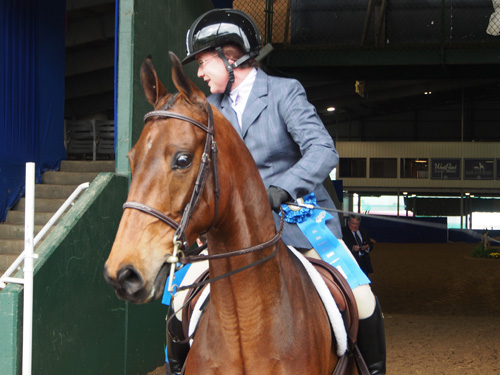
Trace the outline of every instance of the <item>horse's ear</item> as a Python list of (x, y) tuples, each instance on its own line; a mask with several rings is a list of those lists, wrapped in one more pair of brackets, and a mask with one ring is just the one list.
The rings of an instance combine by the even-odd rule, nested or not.
[(152, 62), (152, 58), (150, 54), (144, 60), (141, 66), (140, 75), (141, 83), (146, 97), (149, 103), (155, 106), (159, 99), (163, 97), (168, 94), (168, 93), (165, 87), (158, 77)]
[(172, 66), (172, 79), (175, 86), (181, 95), (190, 102), (193, 103), (206, 99), (204, 94), (185, 74), (180, 61), (174, 53), (170, 51), (169, 53)]

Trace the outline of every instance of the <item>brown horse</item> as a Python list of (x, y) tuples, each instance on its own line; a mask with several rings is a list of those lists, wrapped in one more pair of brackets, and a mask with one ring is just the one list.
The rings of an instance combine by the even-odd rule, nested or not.
[[(174, 250), (174, 242), (193, 243), (198, 236), (206, 230), (209, 255), (219, 255), (257, 246), (275, 237), (276, 230), (264, 185), (251, 155), (240, 137), (219, 111), (213, 109), (213, 130), (210, 125), (212, 110), (202, 91), (187, 78), (177, 57), (171, 52), (172, 77), (179, 94), (169, 94), (159, 79), (150, 58), (146, 58), (141, 67), (141, 80), (146, 97), (156, 110), (146, 115), (146, 124), (138, 141), (128, 154), (133, 177), (128, 197), (128, 203), (120, 224), (113, 247), (105, 266), (105, 278), (116, 290), (119, 297), (135, 303), (149, 302), (162, 296), (168, 269), (167, 261)], [(210, 279), (264, 259), (268, 259), (233, 275), (219, 279), (211, 284), (210, 303), (199, 324), (193, 344), (187, 359), (186, 374), (274, 374), (318, 374), (331, 375), (338, 360), (328, 318), (322, 303), (303, 267), (281, 241), (256, 251), (211, 260), (209, 264)], [(213, 161), (215, 145), (218, 151), (217, 161)], [(206, 161), (210, 154), (212, 163)]]

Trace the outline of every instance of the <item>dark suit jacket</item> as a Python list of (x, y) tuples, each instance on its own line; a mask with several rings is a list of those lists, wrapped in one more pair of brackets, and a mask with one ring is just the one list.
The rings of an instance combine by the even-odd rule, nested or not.
[[(353, 251), (353, 246), (357, 244), (354, 236), (349, 227), (342, 227), (343, 240), (346, 245), (351, 251), (354, 256), (360, 267), (366, 275), (373, 272), (369, 252), (363, 252), (363, 256), (360, 256), (358, 251)], [(368, 244), (370, 252), (373, 250), (374, 244), (372, 243), (368, 233), (365, 229), (360, 227), (359, 229), (362, 238), (363, 244)]]

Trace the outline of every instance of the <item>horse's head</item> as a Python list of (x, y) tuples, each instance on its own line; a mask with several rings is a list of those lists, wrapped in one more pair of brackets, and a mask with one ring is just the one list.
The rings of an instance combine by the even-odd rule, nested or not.
[[(110, 254), (106, 262), (104, 274), (108, 283), (115, 288), (119, 297), (137, 303), (149, 302), (161, 296), (169, 267), (165, 260), (173, 253), (174, 244), (175, 224), (180, 224), (183, 213), (191, 200), (209, 134), (202, 126), (207, 125), (209, 106), (203, 93), (185, 75), (179, 60), (174, 54), (170, 53), (172, 65), (172, 77), (179, 94), (169, 94), (157, 75), (150, 57), (146, 58), (142, 64), (140, 78), (147, 99), (155, 108), (146, 116), (147, 120), (139, 139), (128, 155), (132, 173), (132, 179), (127, 202), (136, 202), (142, 207), (151, 208), (165, 215), (176, 223), (169, 225), (155, 216), (129, 206), (125, 210)], [(185, 233), (185, 239), (190, 243), (194, 241), (199, 233), (210, 226), (214, 216), (214, 189), (211, 177), (207, 179), (207, 187), (201, 191), (195, 212), (190, 218)], [(182, 116), (190, 117), (194, 122), (187, 121)], [(167, 115), (178, 114), (181, 118)], [(203, 124), (200, 128), (196, 123)]]

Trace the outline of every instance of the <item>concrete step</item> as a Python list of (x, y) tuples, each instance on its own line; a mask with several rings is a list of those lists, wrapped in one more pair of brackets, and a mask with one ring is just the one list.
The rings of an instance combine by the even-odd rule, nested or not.
[(78, 185), (67, 185), (45, 184), (36, 184), (35, 187), (35, 199), (45, 198), (66, 199), (77, 189)]
[[(114, 172), (115, 168), (115, 161), (62, 161), (60, 171), (53, 171), (45, 172), (42, 176), (42, 184), (35, 185), (35, 235), (39, 232), (66, 200), (75, 190), (80, 184), (93, 181), (100, 172)], [(0, 224), (0, 276), (14, 262), (17, 257), (24, 249), (24, 234), (25, 198), (21, 198), (19, 202), (8, 213), (5, 222)]]
[(86, 182), (90, 182), (94, 180), (100, 172), (72, 172), (50, 171), (46, 171), (42, 176), (42, 184), (69, 185), (79, 185)]
[[(48, 199), (43, 198), (39, 199), (35, 199), (35, 212), (46, 212), (55, 213), (64, 203), (67, 199)], [(25, 211), (25, 198), (21, 198), (17, 204), (11, 210), (18, 211)]]
[(69, 160), (64, 160), (61, 162), (60, 171), (64, 172), (115, 172), (115, 161), (112, 160), (110, 161), (101, 160), (97, 161), (70, 160)]
[[(23, 251), (24, 247), (24, 240), (16, 239), (0, 239), (0, 253), (1, 253), (0, 257), (7, 254), (8, 255), (18, 255)], [(11, 265), (9, 263), (7, 267)]]
[[(4, 224), (0, 226), (0, 238), (5, 239), (19, 239), (24, 240), (24, 224), (22, 225)], [(35, 225), (34, 228), (34, 235), (38, 234), (43, 227), (42, 225)]]
[[(6, 270), (10, 267), (13, 262), (17, 259), (18, 255), (10, 254), (3, 254), (5, 255), (0, 255), (0, 276), (4, 274)], [(10, 276), (14, 276), (15, 272)], [(20, 252), (22, 252), (22, 248)]]
[[(24, 226), (24, 222), (25, 212), (23, 211), (14, 211), (9, 211), (5, 221), (2, 225), (5, 224), (15, 224)], [(50, 220), (54, 213), (52, 212), (35, 212), (34, 223), (36, 225), (44, 225)]]

